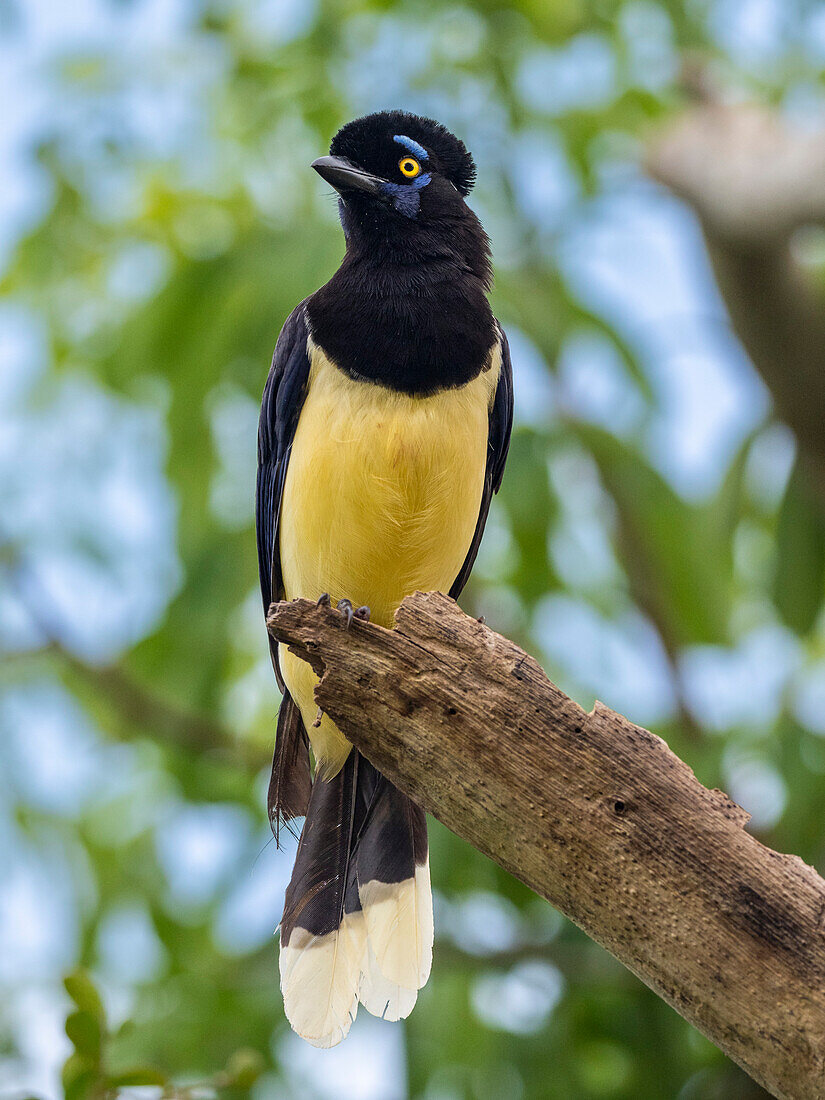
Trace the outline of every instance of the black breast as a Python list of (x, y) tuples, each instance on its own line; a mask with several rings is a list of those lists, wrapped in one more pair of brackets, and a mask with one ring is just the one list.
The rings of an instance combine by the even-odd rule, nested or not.
[(362, 378), (408, 394), (428, 394), (468, 383), (484, 369), (497, 336), (493, 316), (487, 299), (485, 281), (461, 265), (440, 260), (423, 264), (383, 263), (347, 256), (332, 280), (308, 299), (307, 310), (312, 338), (338, 367), (353, 377)]

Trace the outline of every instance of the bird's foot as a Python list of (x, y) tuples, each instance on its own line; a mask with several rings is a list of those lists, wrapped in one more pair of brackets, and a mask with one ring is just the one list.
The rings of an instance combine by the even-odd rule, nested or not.
[(331, 604), (331, 599), (329, 593), (325, 592), (318, 598), (316, 603), (316, 607), (329, 607)]
[(345, 616), (346, 621), (346, 625), (345, 629), (349, 630), (354, 619), (357, 619), (365, 622), (369, 621), (371, 612), (369, 606), (363, 605), (354, 609), (350, 600), (344, 598), (339, 600), (336, 606), (339, 611)]

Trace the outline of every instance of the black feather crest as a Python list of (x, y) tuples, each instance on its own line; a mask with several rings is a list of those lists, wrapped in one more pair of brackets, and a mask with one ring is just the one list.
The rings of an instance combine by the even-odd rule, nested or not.
[(476, 178), (476, 167), (472, 156), (462, 141), (437, 121), (402, 110), (389, 110), (375, 113), (353, 120), (340, 129), (333, 139), (330, 148), (331, 155), (345, 157), (372, 170), (378, 170), (389, 153), (397, 161), (392, 140), (397, 135), (407, 136), (422, 145), (430, 155), (436, 169), (454, 185), (461, 195), (466, 197), (473, 188)]

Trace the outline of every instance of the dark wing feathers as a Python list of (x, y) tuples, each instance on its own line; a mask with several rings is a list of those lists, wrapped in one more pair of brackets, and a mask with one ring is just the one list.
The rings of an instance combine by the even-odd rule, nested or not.
[(278, 844), (282, 822), (295, 835), (295, 831), (291, 824), (292, 819), (306, 815), (312, 788), (308, 741), (300, 711), (285, 688), (278, 716), (275, 744), (267, 797), (267, 807), (271, 829)]
[(488, 516), (492, 495), (500, 489), (509, 446), (513, 415), (513, 388), (512, 367), (508, 340), (501, 326), (496, 321), (501, 347), (501, 372), (489, 418), (488, 449), (487, 465), (479, 515), (471, 544), (461, 569), (449, 592), (452, 599), (457, 599), (467, 582), (476, 558)]
[[(258, 467), (256, 501), (256, 526), (261, 592), (265, 615), (271, 603), (284, 596), (278, 545), (278, 530), (281, 502), (290, 449), (306, 391), (310, 366), (307, 350), (307, 331), (303, 301), (286, 321), (277, 342), (263, 396), (258, 435)], [(279, 714), (268, 800), (270, 821), (277, 840), (280, 823), (305, 814), (309, 799), (311, 780), (308, 739), (298, 710), (285, 688), (278, 663), (276, 644), (270, 636), (270, 651), (278, 683), (284, 694)]]
[[(260, 582), (265, 613), (272, 601), (283, 597), (283, 590), (277, 536), (281, 500), (290, 450), (306, 390), (310, 366), (307, 350), (308, 333), (305, 318), (305, 305), (303, 301), (286, 321), (277, 342), (263, 395), (258, 436), (258, 466), (256, 516)], [(279, 673), (279, 684), (283, 686)]]

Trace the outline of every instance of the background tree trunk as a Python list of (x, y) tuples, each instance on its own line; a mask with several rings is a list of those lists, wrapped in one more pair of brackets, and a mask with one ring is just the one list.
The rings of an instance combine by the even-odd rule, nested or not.
[(778, 416), (794, 431), (805, 467), (825, 512), (825, 294), (820, 275), (806, 268), (793, 245), (797, 231), (825, 225), (825, 133), (797, 128), (776, 112), (760, 106), (722, 103), (712, 89), (701, 87), (701, 101), (650, 144), (647, 155), (647, 171), (692, 207), (702, 226), (716, 278), (736, 332), (773, 397)]

